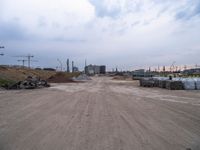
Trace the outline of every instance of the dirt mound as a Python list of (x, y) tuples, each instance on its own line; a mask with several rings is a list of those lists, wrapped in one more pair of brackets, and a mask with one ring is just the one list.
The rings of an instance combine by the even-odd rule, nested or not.
[(53, 83), (65, 83), (74, 82), (71, 76), (72, 75), (68, 75), (65, 73), (60, 72), (58, 73), (57, 73), (49, 78), (50, 79), (47, 79), (48, 82)]
[(6, 67), (2, 66), (0, 66), (0, 71), (8, 70)]
[(5, 80), (9, 80), (16, 81), (16, 82), (24, 80), (29, 76), (36, 77), (40, 77), (40, 78), (45, 80), (52, 76), (56, 74), (56, 72), (52, 71), (38, 70), (26, 68), (19, 68), (4, 66), (0, 66), (0, 79)]

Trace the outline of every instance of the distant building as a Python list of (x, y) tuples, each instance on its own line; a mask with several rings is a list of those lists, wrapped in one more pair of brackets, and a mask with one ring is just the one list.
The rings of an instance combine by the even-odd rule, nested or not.
[(100, 66), (100, 74), (106, 74), (106, 66)]
[(89, 75), (101, 74), (105, 74), (106, 72), (106, 66), (101, 66), (93, 65), (89, 65), (85, 67), (85, 73)]
[(48, 71), (56, 71), (56, 69), (52, 68), (43, 68), (43, 70)]
[(194, 74), (200, 74), (200, 68), (195, 68), (193, 69), (188, 69), (183, 71), (183, 74), (189, 74), (187, 75)]
[(143, 69), (138, 69), (140, 70), (136, 70), (132, 72), (132, 75), (133, 79), (139, 79), (143, 77), (153, 77), (155, 74), (152, 72), (147, 71), (149, 72), (147, 72)]
[(79, 72), (79, 71), (78, 67), (76, 67), (74, 66), (72, 70), (74, 71), (72, 72)]

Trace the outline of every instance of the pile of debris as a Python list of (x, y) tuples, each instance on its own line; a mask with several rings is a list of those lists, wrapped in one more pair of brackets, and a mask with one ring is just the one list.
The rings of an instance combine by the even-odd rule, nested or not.
[(90, 77), (85, 74), (82, 74), (77, 77), (73, 77), (72, 80), (75, 81), (85, 81), (92, 80)]
[(144, 78), (140, 79), (140, 86), (147, 87), (154, 87), (165, 88), (171, 90), (200, 90), (200, 78), (172, 78), (174, 79), (163, 77), (154, 77), (152, 78)]
[(27, 79), (26, 79), (22, 81), (17, 82), (17, 83), (10, 85), (6, 85), (8, 86), (4, 88), (8, 89), (32, 89), (46, 87), (50, 87), (50, 86), (47, 82), (46, 80), (42, 80), (38, 77), (36, 77), (28, 76)]

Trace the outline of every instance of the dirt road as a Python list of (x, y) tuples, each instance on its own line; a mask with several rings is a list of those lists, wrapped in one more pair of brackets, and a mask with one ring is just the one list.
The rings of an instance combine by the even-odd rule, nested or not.
[(171, 91), (155, 88), (149, 89), (138, 87), (136, 83), (132, 81), (114, 81), (109, 78), (103, 77), (99, 77), (85, 83), (75, 83), (54, 85), (51, 88), (39, 90), (11, 91), (0, 91), (0, 150), (185, 150), (190, 147), (193, 150), (200, 150), (200, 91)]

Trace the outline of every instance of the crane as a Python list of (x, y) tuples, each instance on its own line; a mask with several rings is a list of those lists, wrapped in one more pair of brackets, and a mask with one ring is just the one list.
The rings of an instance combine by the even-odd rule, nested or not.
[[(22, 62), (22, 66), (24, 67), (25, 66), (25, 62), (29, 61), (25, 59), (20, 59), (22, 60), (17, 60), (18, 62)], [(30, 60), (30, 62), (39, 62), (36, 60)]]
[[(13, 57), (18, 57), (27, 58), (28, 64), (28, 68), (32, 67), (31, 66), (31, 62), (34, 62), (34, 60), (30, 60), (35, 56), (29, 54), (28, 55), (20, 56), (15, 56)], [(36, 62), (36, 61), (35, 60), (35, 62)]]
[(21, 59), (23, 60), (17, 60), (18, 62), (22, 62), (22, 66), (24, 67), (25, 66), (25, 62), (29, 60)]

